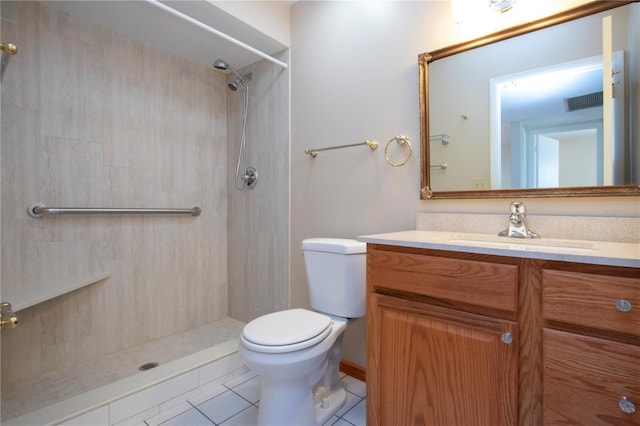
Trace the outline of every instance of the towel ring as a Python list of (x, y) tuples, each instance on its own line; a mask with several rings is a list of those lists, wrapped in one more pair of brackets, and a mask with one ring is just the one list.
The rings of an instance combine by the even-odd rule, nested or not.
[[(385, 151), (384, 153), (385, 159), (387, 163), (394, 167), (404, 166), (412, 156), (412, 146), (410, 142), (408, 137), (404, 135), (399, 135), (401, 136), (396, 136), (390, 139), (387, 143), (385, 147)], [(399, 145), (407, 145), (409, 149), (408, 155), (404, 161), (397, 163), (395, 163), (389, 159), (388, 152), (389, 145), (395, 141)]]

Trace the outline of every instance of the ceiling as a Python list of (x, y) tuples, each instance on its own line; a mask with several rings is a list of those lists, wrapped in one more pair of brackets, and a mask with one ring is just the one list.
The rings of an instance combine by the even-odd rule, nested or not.
[(517, 122), (548, 115), (558, 117), (567, 113), (565, 109), (565, 99), (591, 94), (603, 90), (603, 70), (601, 57), (594, 57), (541, 69), (525, 72), (512, 77), (506, 76), (502, 79), (505, 83), (500, 95), (501, 100), (502, 122)]
[[(240, 69), (263, 58), (165, 11), (145, 1), (61, 1), (53, 0), (45, 2), (50, 7), (90, 21), (98, 25), (197, 63), (210, 66), (219, 58), (223, 59), (234, 67)], [(252, 27), (246, 23), (204, 0), (186, 1), (165, 1), (164, 4), (269, 55), (282, 51), (286, 46)]]

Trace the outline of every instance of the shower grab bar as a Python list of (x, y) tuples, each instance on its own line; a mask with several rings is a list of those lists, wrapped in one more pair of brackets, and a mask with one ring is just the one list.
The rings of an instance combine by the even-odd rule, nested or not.
[(156, 0), (145, 0), (146, 2), (159, 8), (198, 27), (236, 45), (265, 59), (285, 69), (288, 68), (288, 64), (278, 60), (267, 54), (234, 38), (199, 21), (191, 17)]
[(366, 145), (372, 150), (378, 149), (378, 142), (367, 140), (361, 143), (335, 146), (323, 148), (309, 149), (305, 149), (305, 154), (309, 154), (313, 158), (317, 157), (319, 151), (323, 151), (353, 147)]
[(53, 207), (48, 207), (39, 203), (34, 203), (28, 207), (27, 212), (31, 217), (38, 218), (50, 215), (67, 214), (189, 214), (193, 216), (199, 216), (201, 212), (200, 208), (196, 206), (190, 209), (164, 209), (142, 208), (75, 208)]

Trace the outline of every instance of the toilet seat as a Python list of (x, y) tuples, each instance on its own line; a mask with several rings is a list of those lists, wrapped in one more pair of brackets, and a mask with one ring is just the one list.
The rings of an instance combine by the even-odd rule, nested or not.
[(331, 318), (322, 314), (304, 309), (292, 309), (268, 314), (253, 320), (245, 326), (241, 335), (242, 344), (250, 350), (266, 353), (285, 353), (304, 349), (313, 346), (326, 338), (331, 331), (333, 322)]

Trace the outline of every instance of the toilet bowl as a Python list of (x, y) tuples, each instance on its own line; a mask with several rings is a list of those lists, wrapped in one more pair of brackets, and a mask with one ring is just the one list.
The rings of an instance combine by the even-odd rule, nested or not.
[(316, 311), (304, 309), (291, 309), (268, 314), (253, 320), (245, 326), (241, 335), (239, 352), (248, 366), (259, 374), (261, 381), (261, 393), (258, 420), (258, 425), (321, 425), (344, 405), (347, 395), (339, 382), (339, 367), (342, 354), (342, 338), (347, 325), (354, 319), (365, 315), (365, 257), (366, 245), (353, 240), (324, 238), (303, 240), (302, 245), (310, 290), (311, 304)]
[[(322, 424), (343, 406), (346, 400), (346, 392), (339, 386), (338, 378), (342, 338), (348, 320), (336, 317), (331, 319), (327, 335), (321, 334), (318, 342), (305, 348), (286, 352), (273, 352), (273, 346), (265, 346), (264, 352), (258, 351), (255, 343), (248, 341), (245, 332), (241, 336), (240, 353), (248, 366), (259, 374), (261, 381), (261, 393), (258, 420), (258, 425), (311, 425)], [(289, 319), (296, 317), (301, 313), (315, 314), (315, 311), (297, 310), (276, 312)], [(280, 350), (286, 349), (278, 345)]]

